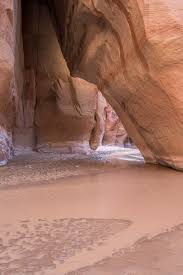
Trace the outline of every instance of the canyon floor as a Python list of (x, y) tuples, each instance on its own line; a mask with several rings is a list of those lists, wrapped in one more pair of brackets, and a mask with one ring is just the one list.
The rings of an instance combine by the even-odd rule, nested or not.
[(6, 167), (0, 167), (0, 275), (27, 275), (31, 274), (48, 275), (183, 275), (183, 269), (183, 181), (182, 173), (167, 168), (144, 164), (143, 159), (137, 149), (101, 148), (98, 152), (87, 155), (69, 155), (29, 153), (17, 156)]

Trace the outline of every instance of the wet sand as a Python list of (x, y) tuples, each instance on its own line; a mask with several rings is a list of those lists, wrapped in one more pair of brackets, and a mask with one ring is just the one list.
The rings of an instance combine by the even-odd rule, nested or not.
[(0, 188), (10, 186), (16, 186), (21, 184), (25, 184), (30, 185), (30, 184), (51, 183), (57, 179), (65, 178), (75, 176), (88, 175), (107, 172), (112, 171), (115, 169), (119, 169), (124, 168), (128, 165), (128, 161), (130, 161), (131, 165), (139, 163), (140, 166), (144, 164), (142, 157), (137, 149), (122, 148), (118, 147), (106, 146), (100, 148), (96, 152), (92, 152), (88, 155), (84, 154), (67, 154), (47, 153), (43, 153), (29, 152), (22, 154), (17, 154), (12, 161), (9, 162), (7, 166), (0, 167)]
[[(9, 182), (10, 176), (6, 184), (2, 171), (3, 183), (0, 188), (0, 274), (5, 275), (39, 274), (52, 275), (128, 275), (178, 275), (183, 274), (183, 263), (182, 259), (183, 251), (183, 201), (182, 197), (183, 191), (183, 173), (160, 167), (145, 165), (140, 157), (133, 151), (131, 156), (127, 151), (122, 153), (113, 152), (109, 159), (111, 169), (105, 168), (105, 163), (101, 174), (100, 169), (96, 169), (97, 173), (92, 173), (88, 175), (81, 175), (63, 178), (48, 179), (44, 182), (41, 177), (41, 184), (35, 184), (31, 180), (14, 185)], [(20, 161), (12, 164), (10, 172), (16, 170), (16, 163), (22, 168), (24, 164)], [(37, 161), (37, 165), (43, 165), (46, 170), (48, 168), (46, 160)], [(21, 180), (21, 175), (17, 172), (17, 177)], [(98, 159), (95, 166), (101, 165)], [(102, 161), (109, 158), (105, 156)], [(28, 176), (31, 177), (31, 170)]]

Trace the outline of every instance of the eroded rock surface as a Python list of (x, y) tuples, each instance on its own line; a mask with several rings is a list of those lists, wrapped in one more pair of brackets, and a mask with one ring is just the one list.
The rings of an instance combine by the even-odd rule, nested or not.
[(19, 134), (17, 137), (17, 143), (26, 147), (33, 148), (43, 152), (56, 150), (62, 152), (66, 152), (85, 151), (89, 150), (89, 141), (91, 132), (94, 126), (94, 117), (96, 106), (96, 95), (98, 91), (95, 85), (89, 83), (81, 79), (72, 77), (62, 54), (57, 35), (48, 5), (40, 1), (30, 1), (32, 2), (23, 1), (23, 39), (25, 59), (25, 84), (22, 104), (24, 108), (24, 112), (22, 118), (24, 122), (23, 129), (19, 128)]
[(105, 126), (104, 106), (108, 105), (96, 86), (80, 78), (71, 76), (60, 47), (57, 32), (53, 20), (52, 7), (43, 2), (37, 1), (32, 1), (28, 3), (23, 0), (23, 16), (22, 20), (23, 24), (24, 67), (25, 67), (24, 73), (25, 83), (21, 102), (23, 111), (21, 118), (22, 124), (16, 128), (16, 133), (15, 144), (17, 149), (35, 149), (39, 151), (46, 152), (56, 151), (64, 153), (83, 152), (88, 152), (90, 148), (95, 149), (102, 144)]
[(5, 164), (12, 154), (11, 147), (11, 133), (14, 116), (13, 112), (14, 110), (14, 88), (13, 90), (14, 82), (14, 76), (13, 71), (14, 61), (13, 30), (12, 22), (13, 16), (13, 10), (12, 1), (0, 1), (0, 165)]
[(182, 16), (183, 2), (170, 0), (137, 1), (131, 0), (100, 0), (82, 0), (76, 1), (64, 1), (65, 26), (63, 40), (63, 51), (73, 75), (78, 75), (97, 85), (119, 116), (128, 132), (145, 157), (147, 161), (156, 162), (176, 168), (183, 169), (183, 146), (182, 142), (183, 126), (182, 81), (183, 57), (182, 53), (183, 37), (182, 32), (183, 20)]
[(128, 137), (127, 133), (117, 115), (110, 105), (108, 104), (106, 104), (105, 111), (106, 118), (105, 123), (105, 131), (103, 139), (103, 145), (124, 145)]

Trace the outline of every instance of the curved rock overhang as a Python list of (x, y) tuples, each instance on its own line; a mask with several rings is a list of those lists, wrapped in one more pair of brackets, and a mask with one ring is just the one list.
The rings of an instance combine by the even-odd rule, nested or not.
[[(145, 1), (139, 0), (78, 0), (64, 1), (55, 1), (55, 10), (57, 15), (58, 29), (61, 38), (63, 53), (72, 74), (83, 78), (97, 85), (116, 111), (128, 132), (148, 162), (153, 162), (183, 170), (183, 146), (182, 142), (183, 130), (183, 103), (182, 88), (183, 80), (182, 76), (183, 66), (182, 54), (183, 38), (182, 28), (183, 20), (181, 13), (183, 6), (182, 1), (162, 0)], [(60, 29), (61, 25), (65, 27)]]

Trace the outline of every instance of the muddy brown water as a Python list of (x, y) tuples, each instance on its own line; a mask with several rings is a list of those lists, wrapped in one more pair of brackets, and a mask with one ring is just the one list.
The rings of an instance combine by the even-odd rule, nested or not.
[(114, 153), (110, 157), (113, 162), (121, 165), (121, 169), (112, 168), (112, 170), (94, 174), (64, 178), (48, 179), (44, 184), (36, 185), (32, 183), (28, 185), (4, 186), (0, 191), (0, 274), (5, 275), (39, 274), (58, 275), (66, 274), (73, 275), (182, 275), (183, 273), (183, 174), (166, 168), (145, 165), (140, 157), (128, 155), (124, 153)]

